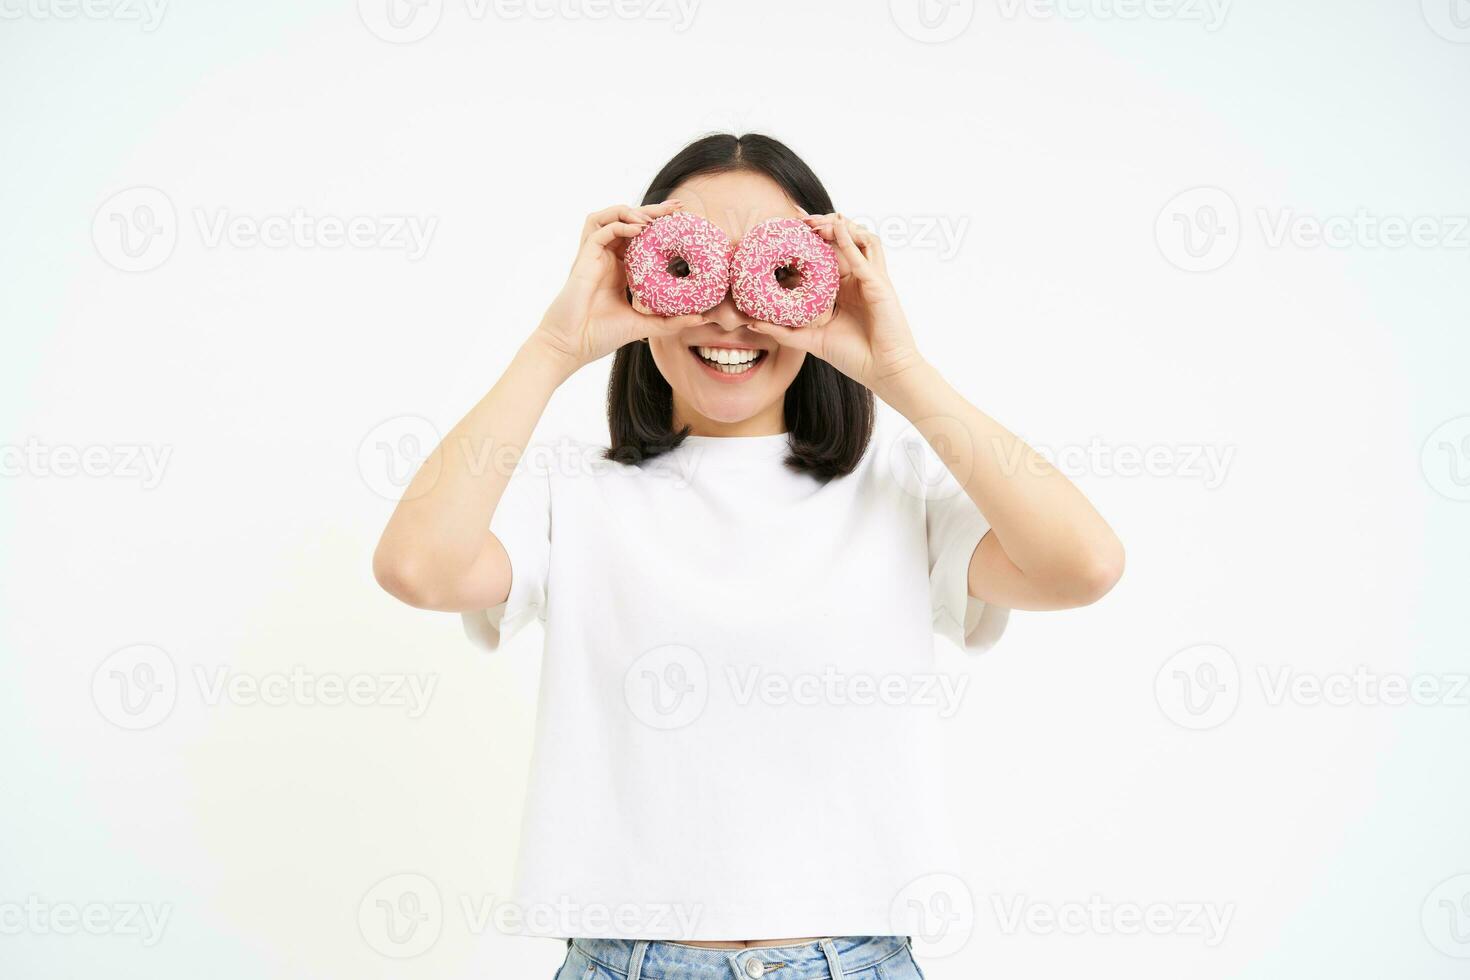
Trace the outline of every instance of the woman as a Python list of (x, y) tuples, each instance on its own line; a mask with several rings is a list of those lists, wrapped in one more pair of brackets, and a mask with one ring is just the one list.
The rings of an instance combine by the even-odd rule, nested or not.
[[(568, 281), (499, 380), (426, 461), (391, 518), (374, 557), (375, 576), (387, 591), (415, 607), (462, 612), (471, 635), (490, 648), (531, 617), (546, 623), (542, 692), (517, 879), (518, 930), (569, 939), (561, 978), (778, 977), (921, 977), (906, 939), (925, 927), (923, 881), (956, 865), (942, 804), (933, 632), (976, 650), (994, 643), (1009, 609), (1055, 610), (1095, 602), (1119, 579), (1124, 556), (1117, 538), (1071, 482), (955, 391), (916, 346), (875, 237), (837, 213), (815, 174), (788, 148), (768, 137), (716, 135), (687, 146), (655, 177), (640, 207), (613, 206), (588, 217)], [(798, 217), (837, 250), (842, 280), (833, 311), (795, 329), (751, 320), (727, 297), (706, 313), (664, 319), (638, 307), (625, 286), (621, 252), (653, 219), (683, 208), (713, 221), (735, 242), (758, 221)], [(571, 373), (614, 352), (608, 402), (611, 442), (602, 459), (567, 449), (511, 479), (510, 467), (485, 463), (520, 457), (551, 395)], [(898, 437), (872, 447), (875, 395), (911, 423)]]

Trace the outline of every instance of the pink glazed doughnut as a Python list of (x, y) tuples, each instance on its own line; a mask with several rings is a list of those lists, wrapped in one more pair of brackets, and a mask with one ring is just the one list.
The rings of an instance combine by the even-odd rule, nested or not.
[[(839, 274), (836, 253), (830, 245), (800, 220), (789, 218), (777, 218), (760, 223), (746, 233), (734, 254), (731, 291), (735, 305), (747, 315), (762, 321), (792, 328), (808, 323), (830, 310), (838, 290)], [(777, 275), (783, 270), (796, 272), (797, 282), (790, 286)]]
[(659, 316), (675, 316), (704, 312), (720, 304), (729, 287), (731, 244), (724, 232), (708, 220), (688, 212), (675, 212), (656, 219), (628, 244), (624, 259), (629, 287), (643, 306)]

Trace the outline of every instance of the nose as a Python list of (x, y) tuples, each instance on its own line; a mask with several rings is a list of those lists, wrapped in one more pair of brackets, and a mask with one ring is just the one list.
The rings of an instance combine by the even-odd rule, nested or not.
[(736, 331), (749, 326), (751, 320), (735, 306), (731, 296), (728, 292), (719, 305), (706, 312), (707, 321), (728, 333)]

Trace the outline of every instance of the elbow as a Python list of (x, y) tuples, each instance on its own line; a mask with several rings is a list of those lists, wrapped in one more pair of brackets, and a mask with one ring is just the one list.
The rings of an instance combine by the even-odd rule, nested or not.
[(423, 570), (423, 563), (409, 556), (397, 553), (380, 544), (373, 556), (372, 567), (374, 578), (380, 587), (390, 595), (406, 604), (419, 608), (432, 608), (434, 603), (434, 590)]
[(1122, 577), (1125, 564), (1125, 554), (1122, 544), (1114, 537), (1104, 545), (1089, 548), (1086, 555), (1069, 574), (1064, 592), (1067, 605), (1074, 607), (1086, 606), (1097, 602), (1110, 592)]
[(1106, 546), (1097, 550), (1085, 567), (1081, 579), (1083, 605), (1089, 605), (1101, 599), (1111, 591), (1122, 577), (1126, 561), (1124, 548), (1117, 538), (1113, 536)]

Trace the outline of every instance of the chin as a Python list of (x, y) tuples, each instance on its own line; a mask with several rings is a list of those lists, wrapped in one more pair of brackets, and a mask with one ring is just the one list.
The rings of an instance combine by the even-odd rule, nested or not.
[(701, 416), (712, 421), (724, 424), (737, 424), (758, 415), (769, 404), (770, 399), (756, 396), (752, 393), (742, 393), (735, 395), (700, 390), (696, 387), (695, 397), (688, 399), (691, 405)]

